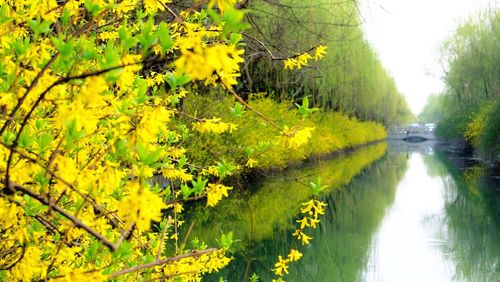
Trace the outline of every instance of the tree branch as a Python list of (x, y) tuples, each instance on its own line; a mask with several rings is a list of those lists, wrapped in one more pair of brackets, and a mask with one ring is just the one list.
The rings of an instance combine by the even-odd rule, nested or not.
[(111, 251), (116, 251), (117, 247), (110, 241), (108, 240), (102, 235), (94, 230), (84, 223), (79, 219), (69, 213), (65, 210), (51, 202), (51, 201), (44, 196), (36, 193), (27, 188), (24, 187), (16, 183), (12, 182), (8, 186), (9, 188), (27, 195), (47, 206), (49, 206), (63, 216), (72, 222), (75, 227), (80, 228), (84, 230), (107, 246)]

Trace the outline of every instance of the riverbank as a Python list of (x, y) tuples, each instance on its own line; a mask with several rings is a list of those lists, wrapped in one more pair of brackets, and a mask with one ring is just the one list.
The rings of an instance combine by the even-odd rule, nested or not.
[(495, 158), (493, 155), (487, 155), (482, 152), (477, 148), (476, 148), (466, 140), (462, 137), (459, 138), (445, 139), (435, 145), (440, 150), (448, 154), (460, 156), (461, 158), (468, 159), (486, 166), (492, 170), (500, 171), (500, 160)]
[[(214, 161), (238, 166), (237, 172), (278, 170), (291, 166), (295, 166), (309, 159), (344, 151), (362, 145), (385, 139), (387, 134), (383, 126), (377, 123), (368, 121), (361, 121), (338, 112), (324, 112), (306, 108), (290, 101), (278, 103), (260, 94), (252, 95), (248, 102), (253, 109), (275, 123), (279, 130), (267, 121), (250, 110), (245, 110), (233, 98), (226, 95), (213, 94), (208, 96), (190, 96), (182, 106), (185, 113), (189, 116), (199, 119), (210, 119), (214, 116), (220, 117), (220, 121), (233, 125), (235, 130), (221, 134), (203, 133), (191, 134), (183, 145), (187, 152), (189, 161), (201, 166), (211, 166)], [(186, 122), (191, 118), (186, 117)], [(288, 137), (283, 133), (289, 133)]]

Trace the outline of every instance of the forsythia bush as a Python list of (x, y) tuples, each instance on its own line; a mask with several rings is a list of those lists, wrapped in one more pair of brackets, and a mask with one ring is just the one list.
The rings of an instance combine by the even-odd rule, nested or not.
[[(177, 106), (188, 90), (186, 86), (195, 81), (213, 86), (219, 85), (231, 91), (239, 74), (239, 65), (242, 61), (240, 44), (243, 13), (233, 8), (235, 0), (200, 1), (180, 12), (174, 10), (170, 0), (70, 0), (66, 1), (46, 0), (7, 0), (0, 3), (0, 179), (0, 280), (37, 280), (58, 279), (72, 281), (163, 279), (199, 280), (202, 274), (218, 270), (230, 262), (223, 248), (208, 248), (185, 244), (176, 229), (182, 224), (183, 201), (193, 198), (208, 198), (207, 206), (213, 206), (231, 190), (220, 181), (236, 168), (219, 164), (203, 167), (192, 166), (185, 157), (183, 138), (189, 131), (222, 133), (237, 128), (218, 119), (206, 120), (194, 119), (191, 128), (178, 128), (168, 122), (179, 113)], [(161, 175), (169, 181), (164, 186), (150, 180), (155, 175)]]

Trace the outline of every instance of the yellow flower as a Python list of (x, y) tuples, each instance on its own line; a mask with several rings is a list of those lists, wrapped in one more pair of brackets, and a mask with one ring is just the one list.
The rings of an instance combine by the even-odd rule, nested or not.
[(291, 249), (289, 254), (288, 257), (290, 261), (297, 261), (304, 255), (298, 251), (299, 250)]
[(318, 227), (317, 226), (317, 223), (321, 222), (320, 221), (319, 219), (315, 218), (309, 218), (309, 222), (311, 227), (314, 228)]
[(293, 69), (297, 62), (295, 59), (291, 58), (284, 60), (284, 69)]
[(232, 190), (232, 187), (228, 187), (221, 184), (214, 184), (210, 183), (209, 185), (208, 183), (207, 200), (207, 206), (209, 206), (214, 207), (224, 196), (227, 197), (228, 195), (228, 190)]
[(175, 203), (174, 206), (174, 212), (179, 213), (181, 213), (183, 210), (183, 205), (179, 203)]
[(302, 53), (304, 54), (299, 55), (296, 60), (296, 65), (297, 69), (301, 69), (303, 67), (301, 66), (306, 66), (308, 64), (308, 60), (311, 58), (312, 58), (310, 54), (306, 53)]
[(311, 239), (313, 238), (308, 236), (304, 233), (302, 233), (302, 236), (301, 241), (302, 245), (304, 245), (309, 244)]
[(306, 127), (302, 129), (298, 130), (294, 129), (289, 129), (285, 126), (284, 130), (283, 131), (282, 140), (281, 138), (280, 143), (288, 147), (288, 148), (292, 148), (295, 149), (300, 147), (308, 142), (312, 135), (312, 131), (316, 128), (312, 127)]
[(327, 204), (321, 201), (319, 201), (314, 199), (302, 204), (304, 206), (305, 206), (301, 211), (301, 213), (306, 213), (313, 216), (317, 219), (317, 218), (319, 215), (323, 215), (325, 212), (324, 207), (328, 205)]
[(308, 222), (308, 218), (306, 217), (305, 217), (300, 220), (298, 220), (296, 221), (301, 223), (300, 228), (303, 229), (307, 226), (310, 226)]
[(326, 53), (327, 46), (319, 45), (316, 49), (314, 59), (317, 60), (323, 57)]
[(306, 206), (301, 210), (301, 213), (307, 213), (311, 215), (313, 214), (312, 210), (314, 207), (314, 200), (311, 200), (307, 202), (302, 204), (302, 205)]
[(150, 225), (152, 221), (161, 221), (162, 217), (161, 210), (166, 208), (166, 206), (162, 199), (158, 194), (154, 193), (148, 188), (144, 187), (143, 188), (139, 182), (134, 181), (134, 182), (129, 183), (128, 187), (129, 193), (121, 203), (118, 208), (118, 214), (124, 218), (128, 225), (135, 223), (138, 229), (142, 231), (150, 230)]
[(256, 163), (257, 165), (257, 161), (253, 159), (249, 158), (245, 166), (250, 167), (248, 168), (252, 168)]
[(297, 239), (301, 240), (302, 245), (304, 245), (309, 244), (312, 237), (310, 237), (304, 233), (303, 233), (301, 229), (298, 229), (292, 234), (297, 237)]
[(276, 275), (283, 276), (283, 272), (287, 274), (289, 273), (288, 271), (288, 267), (287, 263), (289, 262), (288, 259), (283, 259), (281, 255), (277, 258), (279, 258), (279, 261), (275, 264), (275, 268), (272, 270), (274, 271)]

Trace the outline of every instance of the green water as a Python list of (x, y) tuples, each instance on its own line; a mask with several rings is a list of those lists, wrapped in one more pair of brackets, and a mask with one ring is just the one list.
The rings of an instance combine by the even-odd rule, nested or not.
[(329, 204), (319, 228), (306, 232), (314, 238), (310, 245), (297, 247), (304, 255), (300, 261), (290, 264), (289, 273), (283, 278), (287, 281), (499, 281), (500, 273), (500, 204), (497, 180), (488, 176), (487, 170), (460, 158), (447, 156), (425, 145), (409, 145), (404, 143), (374, 145), (351, 153), (326, 160), (318, 160), (305, 167), (285, 171), (235, 188), (234, 196), (213, 210), (200, 206), (192, 216), (196, 219), (191, 235), (209, 244), (217, 243), (206, 239), (220, 237), (221, 232), (234, 231), (235, 239), (233, 261), (221, 273), (207, 277), (206, 281), (219, 281), (221, 276), (228, 281), (245, 281), (254, 273), (258, 273), (261, 281), (270, 281), (276, 277), (271, 270), (279, 255), (286, 256), (293, 243), (293, 234), (301, 202), (307, 201), (312, 195), (306, 184), (320, 176), (328, 187), (321, 199)]

